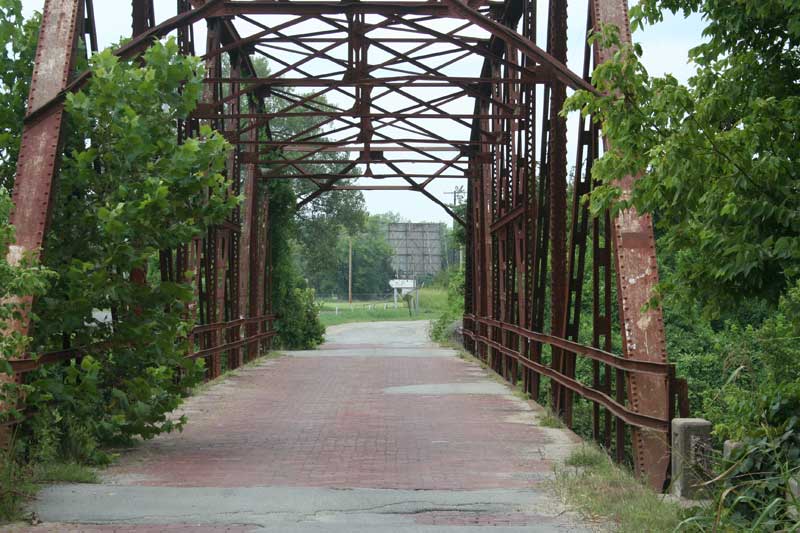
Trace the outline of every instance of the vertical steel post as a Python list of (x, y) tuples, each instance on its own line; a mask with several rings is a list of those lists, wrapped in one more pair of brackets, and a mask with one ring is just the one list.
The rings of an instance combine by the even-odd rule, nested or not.
[[(63, 127), (64, 103), (50, 103), (67, 85), (75, 63), (80, 30), (83, 26), (83, 0), (45, 0), (27, 106), (27, 116), (23, 128), (12, 198), (13, 206), (9, 219), (16, 232), (16, 239), (7, 252), (7, 260), (10, 266), (20, 265), (24, 260), (40, 258), (46, 232), (51, 218), (52, 197), (60, 159)], [(19, 306), (21, 313), (19, 320), (9, 320), (7, 333), (15, 332), (26, 336), (30, 331), (30, 309), (33, 303), (32, 296), (10, 298), (6, 303)], [(0, 428), (0, 447), (7, 447), (11, 435), (7, 425)], [(0, 383), (17, 381), (19, 376), (0, 374)], [(51, 50), (61, 50), (60, 54), (51, 54)]]
[[(493, 251), (491, 231), (492, 213), (492, 152), (495, 146), (485, 147), (481, 144), (480, 177), (481, 204), (480, 231), (481, 263), (483, 283), (480, 312), (482, 317), (494, 317), (492, 304), (494, 291), (493, 260), (492, 262)], [(480, 101), (480, 113), (485, 116), (488, 112), (489, 106), (485, 99)], [(490, 122), (488, 118), (481, 118), (480, 122), (482, 131), (488, 132)], [(482, 336), (490, 337), (490, 332), (488, 326), (482, 325), (478, 328)], [(483, 346), (482, 356), (485, 361), (489, 359), (491, 351), (487, 346)], [(482, 135), (483, 141), (492, 141), (492, 137), (488, 134)]]
[[(549, 196), (550, 206), (551, 286), (551, 332), (554, 336), (563, 337), (566, 320), (567, 289), (566, 238), (567, 154), (566, 150), (567, 138), (566, 119), (559, 115), (566, 98), (566, 86), (560, 80), (553, 80), (552, 84), (550, 104), (550, 116), (549, 157), (548, 166), (550, 191)], [(567, 54), (567, 2), (551, 0), (550, 5), (548, 35), (548, 52), (561, 62), (566, 64)], [(557, 414), (563, 417), (567, 425), (571, 427), (571, 406), (566, 404), (567, 399), (566, 390), (553, 381), (551, 393), (552, 405)], [(551, 351), (552, 355), (551, 366), (559, 372), (563, 372), (563, 350), (552, 346)]]
[[(535, 330), (533, 319), (535, 303), (534, 293), (536, 266), (536, 251), (538, 214), (536, 178), (536, 85), (534, 80), (523, 80), (522, 91), (522, 103), (525, 113), (524, 123), (521, 128), (524, 133), (524, 147), (522, 151), (523, 194), (524, 210), (523, 221), (524, 235), (523, 258), (525, 267), (524, 274), (524, 310), (520, 319), (523, 327)], [(523, 32), (526, 37), (535, 42), (536, 38), (536, 0), (526, 0), (523, 16)], [(534, 382), (538, 383), (538, 374), (526, 368), (523, 372), (524, 391), (538, 400), (538, 385), (534, 388)], [(524, 338), (523, 355), (530, 359), (535, 349), (533, 343)], [(523, 67), (535, 66), (535, 61), (527, 55), (523, 55)]]
[[(79, 29), (82, 25), (82, 0), (47, 0), (44, 7), (27, 107), (27, 115), (23, 129), (12, 199), (14, 205), (9, 219), (16, 232), (16, 242), (8, 248), (7, 259), (10, 265), (19, 265), (24, 257), (39, 258), (50, 220), (52, 197), (61, 149), (64, 107), (63, 102), (50, 102), (66, 88), (76, 60)], [(23, 297), (11, 302), (22, 305), (22, 319), (11, 323), (9, 328), (24, 335), (29, 332), (30, 324), (28, 312), (32, 303), (32, 297)], [(54, 54), (55, 49), (61, 53)]]
[[(205, 299), (201, 301), (201, 308), (205, 304), (205, 321), (210, 324), (219, 323), (224, 315), (224, 278), (220, 278), (221, 273), (224, 277), (224, 265), (219, 261), (223, 258), (220, 249), (224, 241), (221, 228), (213, 227), (208, 230), (203, 250), (202, 266), (204, 270), (206, 283)], [(222, 29), (222, 21), (216, 17), (207, 20), (208, 30), (207, 37), (206, 52), (209, 56), (206, 60), (206, 76), (210, 78), (219, 78), (221, 74), (221, 57), (217, 52), (221, 45)], [(218, 378), (222, 371), (222, 361), (221, 354), (217, 352), (208, 357), (208, 379)], [(216, 104), (220, 100), (219, 86), (217, 82), (205, 84), (203, 98), (205, 104)], [(207, 334), (206, 348), (215, 347), (221, 345), (223, 341), (223, 333), (221, 329), (215, 329)], [(211, 123), (213, 128), (220, 129), (220, 124)]]
[[(259, 186), (259, 204), (260, 218), (257, 265), (258, 279), (256, 292), (259, 316), (267, 315), (270, 309), (272, 287), (271, 280), (272, 273), (271, 254), (269, 208), (269, 191), (268, 182), (264, 181)], [(259, 332), (266, 333), (269, 324), (265, 321), (260, 323)], [(269, 341), (265, 339), (259, 343), (262, 350), (268, 349)]]
[[(232, 214), (231, 226), (237, 229), (228, 233), (228, 263), (226, 285), (226, 321), (236, 320), (241, 318), (242, 311), (239, 293), (241, 272), (240, 265), (242, 214), (242, 207), (237, 205)], [(227, 176), (231, 183), (229, 194), (236, 196), (240, 194), (242, 189), (241, 154), (241, 145), (239, 141), (239, 133), (240, 120), (236, 118), (230, 118), (225, 121), (225, 134), (234, 145), (234, 149), (230, 152), (227, 167)], [(241, 78), (242, 73), (241, 63), (243, 58), (238, 51), (231, 51), (230, 56), (230, 78), (235, 79)], [(228, 105), (229, 112), (236, 114), (241, 113), (241, 96), (239, 92), (241, 86), (238, 82), (230, 83), (230, 92), (237, 95)], [(228, 351), (228, 369), (237, 368), (243, 364), (243, 349), (235, 348)], [(240, 340), (242, 333), (242, 329), (239, 325), (228, 329), (225, 333), (225, 339), (228, 344)]]
[[(660, 362), (667, 362), (665, 335), (661, 307), (648, 305), (658, 280), (658, 274), (652, 218), (648, 215), (639, 214), (635, 209), (627, 209), (614, 218), (612, 235), (617, 268), (617, 279), (625, 357)], [(668, 435), (635, 429), (632, 433), (636, 472), (641, 476), (646, 476), (651, 486), (660, 490), (666, 478), (670, 462)], [(630, 405), (635, 411), (664, 419), (669, 413), (668, 379), (652, 376), (628, 374), (627, 380)], [(628, 44), (632, 42), (626, 0), (592, 0), (596, 29), (605, 24), (614, 24), (619, 28), (622, 42)], [(630, 196), (636, 176), (627, 176), (618, 181), (624, 198)], [(595, 47), (595, 63), (599, 64), (609, 59), (615, 51)], [(604, 139), (605, 147), (609, 148), (608, 141)]]
[[(258, 316), (258, 303), (256, 289), (258, 282), (258, 240), (259, 214), (258, 193), (259, 189), (257, 167), (253, 162), (258, 150), (257, 145), (253, 141), (257, 140), (258, 132), (257, 128), (250, 128), (245, 134), (245, 140), (254, 143), (246, 145), (247, 157), (244, 166), (242, 189), (243, 194), (240, 263), (239, 291), (240, 303), (240, 309), (246, 318), (252, 319)], [(258, 343), (248, 342), (246, 360), (251, 360), (258, 355)], [(245, 327), (245, 336), (250, 339), (259, 331), (258, 324), (248, 322)], [(254, 99), (250, 99), (250, 105), (254, 106)]]
[[(592, 184), (591, 171), (595, 155), (592, 146), (593, 138), (591, 120), (581, 115), (578, 119), (578, 138), (574, 170), (569, 242), (567, 277), (568, 285), (566, 301), (565, 321), (563, 333), (565, 339), (579, 342), (587, 241), (589, 226), (589, 208), (582, 198), (591, 192)], [(576, 354), (568, 351), (562, 351), (562, 371), (567, 377), (575, 378)], [(590, 83), (591, 75), (591, 51), (588, 44), (584, 46), (583, 79)], [(567, 412), (571, 413), (574, 400), (574, 392), (564, 389), (564, 405)], [(591, 12), (587, 18), (587, 35), (591, 28)]]
[(153, 5), (153, 0), (132, 0), (132, 35), (135, 36), (142, 34), (150, 28), (155, 27), (155, 21)]

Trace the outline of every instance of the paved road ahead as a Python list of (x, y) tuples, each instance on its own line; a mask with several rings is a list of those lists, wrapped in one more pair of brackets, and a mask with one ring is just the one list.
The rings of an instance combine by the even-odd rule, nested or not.
[(58, 485), (42, 491), (34, 509), (45, 524), (31, 531), (74, 531), (79, 523), (81, 531), (133, 531), (408, 532), (450, 533), (583, 531), (544, 488), (555, 458), (566, 453), (573, 441), (565, 431), (537, 426), (537, 411), (509, 394), (508, 388), (492, 380), (478, 365), (458, 359), (453, 351), (439, 348), (427, 341), (427, 322), (386, 322), (329, 327), (326, 344), (316, 351), (295, 352), (248, 367), (190, 399), (184, 407), (190, 421), (183, 433), (163, 436), (124, 453), (119, 462), (104, 473), (103, 485)]

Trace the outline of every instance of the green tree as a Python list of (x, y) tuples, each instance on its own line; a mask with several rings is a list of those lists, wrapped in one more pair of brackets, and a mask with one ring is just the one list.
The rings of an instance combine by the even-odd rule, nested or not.
[(338, 268), (339, 274), (338, 279), (339, 295), (348, 295), (348, 278), (349, 244), (352, 237), (353, 265), (353, 294), (364, 296), (382, 295), (390, 291), (388, 283), (393, 276), (391, 260), (393, 252), (387, 241), (386, 221), (382, 215), (371, 215), (365, 224), (363, 230), (351, 236), (344, 232), (340, 234), (337, 246)]
[[(702, 14), (707, 23), (704, 43), (689, 52), (698, 72), (684, 86), (672, 76), (651, 77), (642, 65), (640, 46), (621, 46), (612, 59), (596, 69), (592, 77), (599, 93), (577, 92), (567, 103), (566, 110), (582, 110), (601, 122), (611, 147), (593, 168), (593, 176), (604, 183), (592, 195), (593, 209), (634, 205), (641, 211), (656, 214), (661, 250), (675, 259), (675, 274), (668, 282), (671, 294), (681, 293), (686, 301), (700, 300), (707, 311), (717, 311), (748, 297), (763, 297), (773, 303), (800, 275), (800, 171), (798, 167), (800, 123), (800, 1), (720, 2), (713, 0), (644, 0), (631, 10), (633, 28), (660, 21), (664, 10)], [(643, 175), (634, 186), (632, 198), (621, 201), (614, 181), (626, 175)], [(591, 38), (605, 46), (619, 46), (618, 32), (611, 27)]]
[[(226, 218), (239, 199), (228, 194), (229, 184), (223, 176), (229, 145), (220, 134), (203, 127), (199, 136), (178, 143), (176, 124), (192, 112), (202, 92), (202, 68), (199, 58), (181, 56), (175, 40), (153, 43), (140, 60), (122, 61), (107, 50), (91, 58), (92, 77), (82, 91), (68, 96), (66, 106), (74, 138), (87, 139), (65, 154), (55, 197), (52, 229), (46, 237), (45, 265), (59, 274), (47, 292), (35, 302), (34, 353), (70, 346), (95, 346), (80, 364), (46, 366), (31, 376), (27, 403), (39, 412), (28, 424), (32, 456), (65, 455), (84, 460), (99, 460), (104, 456), (96, 450), (96, 443), (141, 437), (147, 438), (183, 425), (166, 417), (201, 375), (202, 364), (185, 359), (187, 334), (193, 325), (186, 310), (194, 295), (191, 284), (151, 279), (141, 286), (129, 276), (134, 268), (146, 268), (161, 251), (187, 244)], [(114, 319), (109, 322), (97, 316), (96, 310), (111, 310)]]
[(296, 196), (292, 184), (286, 180), (272, 180), (268, 182), (269, 198), (269, 228), (272, 265), (272, 304), (277, 316), (276, 328), (280, 345), (289, 349), (310, 349), (323, 341), (324, 327), (319, 320), (314, 290), (308, 287), (301, 274), (298, 258), (298, 245), (294, 237), (297, 231), (296, 224)]
[[(337, 274), (336, 249), (339, 235), (343, 230), (353, 234), (363, 227), (366, 217), (365, 201), (362, 192), (349, 190), (324, 193), (297, 210), (291, 221), (292, 232), (288, 238), (296, 242), (295, 255), (299, 260), (302, 275), (309, 285), (321, 293), (328, 294), (335, 291)], [(270, 123), (270, 131), (273, 139), (287, 139), (296, 135), (322, 142), (328, 140), (321, 134), (320, 117), (304, 116), (274, 118)], [(280, 88), (265, 102), (268, 112), (275, 112), (293, 103), (292, 99), (306, 98), (307, 94), (298, 94), (291, 88)], [(306, 173), (332, 174), (339, 173), (344, 164), (330, 163), (306, 163), (301, 166)], [(303, 197), (317, 190), (317, 186), (308, 179), (293, 179), (290, 183), (295, 199)], [(345, 164), (348, 160), (346, 152), (322, 152), (308, 159), (340, 160)], [(271, 70), (266, 58), (256, 57), (253, 62), (259, 76), (267, 76)], [(329, 110), (331, 106), (323, 96), (312, 99), (307, 105), (319, 109)], [(274, 161), (299, 158), (309, 154), (300, 152), (283, 151)], [(277, 164), (264, 168), (265, 174), (281, 166)], [(297, 168), (287, 166), (285, 173), (297, 174)], [(340, 185), (352, 183), (351, 179), (343, 179), (336, 183)], [(356, 176), (357, 168), (349, 172)]]
[(0, 0), (0, 185), (9, 190), (13, 189), (13, 184), (24, 116), (25, 112), (38, 36), (40, 17), (38, 13), (28, 20), (23, 19), (21, 0)]
[[(364, 199), (360, 191), (336, 191), (324, 194), (317, 199), (311, 202), (297, 213), (297, 239), (300, 246), (303, 273), (309, 284), (322, 294), (329, 294), (337, 290), (337, 244), (341, 233), (355, 234), (364, 228), (367, 217)], [(308, 184), (297, 183), (294, 190), (303, 189), (308, 193)]]

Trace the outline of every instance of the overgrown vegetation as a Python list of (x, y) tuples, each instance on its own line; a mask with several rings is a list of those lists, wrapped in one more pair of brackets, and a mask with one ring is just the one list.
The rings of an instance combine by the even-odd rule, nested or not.
[(272, 258), (272, 304), (277, 313), (277, 322), (278, 342), (281, 347), (289, 349), (305, 349), (312, 348), (323, 341), (324, 327), (318, 317), (319, 309), (313, 289), (307, 286), (295, 257), (296, 244), (294, 237), (296, 233), (295, 214), (296, 195), (291, 183), (286, 180), (271, 180), (269, 186), (270, 224), (269, 227)]
[[(450, 341), (449, 337), (453, 323), (461, 321), (464, 313), (464, 295), (465, 273), (461, 264), (456, 264), (442, 271), (434, 282), (446, 288), (447, 294), (447, 306), (432, 326), (431, 337), (438, 342), (445, 343)], [(455, 250), (466, 250), (466, 232), (460, 224), (454, 224), (452, 229), (448, 230), (445, 235), (447, 242), (446, 247)], [(463, 201), (452, 206), (453, 211), (465, 220), (466, 216), (467, 203)]]
[[(685, 86), (671, 76), (652, 77), (642, 68), (639, 48), (621, 46), (614, 28), (605, 28), (591, 39), (620, 51), (593, 74), (599, 94), (577, 92), (566, 108), (593, 114), (612, 146), (594, 167), (592, 176), (601, 182), (590, 198), (594, 212), (632, 206), (655, 215), (669, 354), (689, 383), (691, 411), (714, 422), (717, 448), (727, 438), (742, 443), (728, 462), (720, 461), (714, 474), (715, 505), (683, 521), (686, 529), (775, 531), (797, 529), (798, 503), (791, 490), (800, 475), (800, 381), (800, 190), (797, 185), (800, 118), (800, 1), (722, 2), (711, 0), (643, 0), (631, 11), (634, 26), (658, 22), (665, 10), (702, 13), (707, 23), (706, 42), (690, 53), (698, 72)], [(23, 386), (3, 382), (1, 399), (12, 417), (17, 398), (24, 393), (30, 416), (21, 428), (14, 454), (0, 464), (0, 518), (7, 516), (35, 480), (92, 478), (79, 464), (108, 462), (103, 444), (150, 437), (183, 425), (166, 417), (202, 374), (202, 365), (184, 360), (191, 284), (162, 281), (153, 274), (159, 251), (184, 245), (224, 219), (236, 203), (223, 176), (228, 144), (209, 128), (179, 145), (174, 124), (193, 110), (203, 85), (199, 59), (180, 56), (173, 41), (155, 43), (140, 61), (122, 61), (106, 51), (91, 58), (92, 79), (83, 91), (68, 97), (68, 133), (53, 218), (42, 265), (30, 258), (11, 266), (0, 253), (0, 327), (19, 315), (16, 297), (37, 295), (32, 338), (7, 334), (0, 339), (0, 371), (9, 373), (8, 359), (21, 353), (102, 344), (85, 357), (34, 372)], [(325, 324), (380, 319), (408, 319), (407, 310), (374, 308), (335, 313), (330, 305), (317, 303), (316, 292), (345, 294), (349, 240), (353, 240), (354, 292), (382, 292), (391, 273), (381, 227), (390, 219), (366, 216), (361, 192), (344, 191), (309, 202), (296, 218), (293, 206), (314, 187), (306, 181), (269, 180), (269, 195), (272, 295), (281, 346), (304, 349), (321, 342)], [(20, 0), (0, 0), (0, 251), (14, 243), (8, 214), (39, 19), (23, 20)], [(586, 503), (585, 513), (611, 515), (624, 531), (666, 531), (677, 525), (677, 512), (590, 448), (570, 458), (559, 480), (562, 492)], [(463, 312), (463, 271), (448, 271), (440, 289), (423, 289), (420, 318), (437, 318), (432, 333), (439, 341)], [(288, 135), (314, 125), (303, 117), (272, 123), (273, 131)], [(578, 401), (575, 408), (576, 432), (590, 434), (590, 403)], [(631, 198), (623, 201), (615, 181), (625, 175), (640, 175)], [(591, 363), (579, 358), (576, 374), (583, 383), (591, 381)], [(586, 342), (592, 310), (584, 299), (582, 342)], [(132, 271), (149, 271), (145, 284), (134, 282)], [(267, 104), (273, 108), (287, 103), (277, 92)], [(333, 175), (338, 166), (313, 169)], [(615, 331), (614, 351), (619, 352), (621, 339)]]
[(93, 468), (77, 463), (61, 463), (57, 462), (43, 463), (23, 463), (19, 461), (13, 446), (10, 450), (0, 450), (0, 523), (11, 521), (18, 519), (23, 511), (24, 502), (34, 496), (39, 485), (46, 483), (94, 483), (98, 481), (97, 474)]
[[(633, 27), (660, 22), (664, 11), (701, 14), (706, 22), (705, 42), (689, 52), (698, 72), (684, 85), (671, 76), (651, 77), (640, 63), (641, 48), (621, 45), (616, 28), (603, 28), (591, 40), (620, 49), (611, 60), (597, 68), (592, 76), (599, 93), (579, 92), (568, 101), (566, 110), (581, 110), (601, 122), (611, 147), (593, 167), (593, 177), (602, 183), (592, 194), (591, 208), (596, 211), (634, 206), (655, 216), (662, 276), (660, 295), (665, 307), (669, 354), (689, 381), (693, 414), (713, 421), (717, 447), (727, 437), (743, 442), (732, 463), (718, 465), (713, 509), (686, 522), (684, 527), (728, 531), (780, 531), (798, 527), (797, 502), (790, 489), (800, 467), (796, 412), (800, 403), (798, 339), (800, 335), (800, 191), (797, 187), (800, 122), (800, 53), (800, 2), (725, 2), (689, 0), (643, 0), (631, 10)], [(616, 180), (626, 175), (641, 175), (630, 199), (622, 200)]]
[[(159, 251), (187, 244), (224, 220), (240, 199), (230, 194), (224, 172), (229, 146), (222, 135), (203, 127), (196, 136), (178, 141), (176, 122), (189, 116), (201, 95), (203, 74), (200, 58), (181, 56), (174, 40), (155, 42), (140, 59), (124, 61), (105, 50), (78, 66), (91, 69), (92, 76), (82, 91), (67, 96), (67, 139), (53, 205), (52, 231), (47, 235), (43, 266), (30, 257), (17, 266), (7, 264), (5, 251), (0, 258), (0, 320), (4, 326), (23, 310), (12, 297), (36, 295), (31, 339), (15, 334), (2, 337), (0, 371), (10, 373), (8, 358), (72, 347), (94, 346), (85, 356), (57, 365), (49, 365), (27, 375), (24, 386), (3, 382), (1, 402), (5, 419), (19, 416), (17, 399), (24, 395), (26, 418), (17, 431), (13, 452), (5, 456), (1, 514), (8, 518), (33, 482), (70, 478), (86, 464), (102, 464), (111, 459), (104, 447), (181, 428), (186, 420), (166, 417), (203, 376), (202, 362), (187, 361), (186, 335), (194, 325), (187, 307), (194, 298), (192, 284), (162, 281), (157, 274)], [(0, 61), (3, 67), (0, 105), (0, 248), (6, 251), (13, 242), (13, 229), (8, 223), (10, 199), (40, 17), (24, 22), (19, 0), (0, 0)], [(295, 192), (287, 182), (270, 182), (272, 303), (280, 312), (277, 322), (280, 343), (287, 347), (309, 347), (321, 341), (324, 329), (318, 319), (313, 290), (307, 288), (290, 251), (295, 244)], [(144, 272), (144, 279), (134, 279), (134, 271)]]
[(738, 399), (730, 407), (729, 419), (739, 416), (735, 423), (720, 424), (716, 428), (718, 434), (730, 433), (738, 443), (730, 457), (720, 461), (720, 474), (708, 483), (715, 483), (715, 507), (708, 514), (701, 514), (686, 521), (685, 525), (710, 530), (721, 526), (727, 530), (746, 531), (775, 531), (796, 530), (800, 527), (800, 502), (798, 498), (797, 484), (800, 473), (800, 433), (798, 426), (798, 414), (800, 410), (800, 383), (793, 382), (767, 386), (764, 392), (751, 394), (748, 398), (738, 390), (734, 396)]
[(25, 111), (37, 42), (40, 18), (38, 13), (27, 20), (22, 16), (21, 0), (0, 0), (0, 42), (3, 46), (0, 50), (0, 149), (0, 183), (7, 191), (12, 189), (21, 138), (22, 121)]
[[(109, 459), (99, 445), (138, 437), (146, 438), (181, 427), (184, 421), (170, 421), (166, 416), (201, 375), (202, 365), (185, 359), (185, 336), (192, 325), (186, 318), (185, 309), (192, 297), (192, 285), (159, 281), (135, 282), (130, 273), (135, 269), (145, 270), (161, 250), (185, 244), (225, 218), (238, 199), (227, 194), (228, 185), (221, 173), (229, 146), (222, 136), (208, 129), (179, 145), (174, 124), (193, 110), (203, 85), (199, 59), (181, 56), (174, 41), (155, 43), (138, 63), (123, 62), (109, 52), (97, 53), (91, 60), (92, 77), (83, 91), (68, 96), (66, 105), (75, 138), (87, 140), (67, 147), (54, 203), (53, 230), (47, 237), (44, 267), (34, 271), (37, 275), (51, 272), (44, 287), (41, 276), (32, 276), (30, 267), (12, 270), (17, 283), (3, 283), (4, 291), (44, 294), (36, 301), (33, 337), (29, 342), (6, 343), (4, 357), (19, 356), (25, 348), (37, 353), (72, 346), (97, 346), (79, 361), (45, 367), (29, 375), (24, 386), (5, 385), (4, 404), (15, 405), (17, 396), (25, 395), (26, 409), (33, 413), (21, 427), (18, 451), (24, 460), (44, 464), (60, 459), (101, 464)], [(110, 310), (113, 319), (108, 321), (98, 316), (97, 310)], [(166, 232), (162, 221), (170, 221)]]
[(449, 271), (446, 279), (447, 301), (446, 307), (432, 326), (431, 334), (432, 338), (438, 342), (445, 342), (449, 341), (448, 337), (451, 325), (456, 321), (460, 321), (464, 313), (464, 271), (460, 268), (455, 268)]
[(609, 526), (613, 531), (622, 533), (665, 532), (673, 531), (681, 522), (682, 511), (677, 505), (657, 494), (637, 480), (625, 469), (613, 463), (605, 452), (591, 445), (584, 445), (577, 448), (568, 456), (563, 464), (556, 467), (553, 485), (560, 497), (588, 518)]
[[(166, 418), (202, 374), (202, 364), (186, 360), (186, 334), (192, 326), (185, 311), (193, 296), (191, 284), (166, 282), (151, 276), (143, 281), (133, 279), (132, 271), (146, 272), (161, 250), (186, 244), (223, 220), (239, 200), (227, 193), (228, 184), (222, 174), (229, 146), (222, 136), (206, 128), (179, 145), (174, 125), (194, 109), (203, 86), (200, 59), (180, 55), (175, 41), (155, 42), (139, 61), (122, 61), (108, 51), (94, 55), (89, 65), (93, 75), (82, 91), (67, 96), (69, 143), (65, 146), (59, 182), (53, 200), (53, 219), (40, 266), (34, 257), (25, 257), (20, 264), (8, 264), (5, 251), (0, 256), (0, 286), (3, 302), (0, 320), (3, 331), (26, 307), (17, 304), (24, 295), (38, 296), (32, 311), (32, 334), (28, 339), (16, 333), (2, 336), (1, 372), (10, 373), (8, 358), (72, 347), (93, 346), (85, 356), (61, 365), (49, 365), (29, 374), (23, 385), (2, 383), (3, 422), (20, 416), (18, 399), (24, 396), (25, 418), (17, 430), (13, 447), (4, 454), (0, 514), (9, 519), (34, 483), (57, 480), (85, 481), (94, 479), (82, 464), (101, 464), (110, 460), (102, 445), (152, 437), (181, 427), (185, 421)], [(11, 188), (39, 18), (23, 23), (19, 1), (3, 0), (0, 4), (0, 39), (5, 70), (0, 94), (5, 102), (0, 119), (3, 188), (0, 192), (0, 248), (7, 250), (13, 245), (13, 230), (8, 222), (10, 201), (5, 187)]]

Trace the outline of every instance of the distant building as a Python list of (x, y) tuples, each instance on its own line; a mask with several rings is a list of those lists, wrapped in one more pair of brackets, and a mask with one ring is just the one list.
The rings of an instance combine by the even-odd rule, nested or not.
[(388, 242), (393, 250), (392, 267), (397, 278), (414, 279), (424, 279), (432, 277), (442, 270), (443, 265), (444, 237), (445, 224), (435, 223), (389, 223), (388, 228)]

